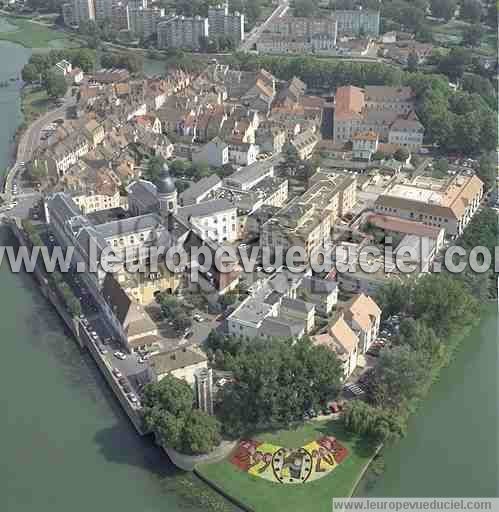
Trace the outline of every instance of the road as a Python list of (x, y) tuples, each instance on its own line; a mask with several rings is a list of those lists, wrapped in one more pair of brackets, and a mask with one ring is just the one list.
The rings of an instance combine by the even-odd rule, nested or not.
[(64, 98), (62, 106), (47, 113), (29, 125), (25, 132), (21, 135), (17, 149), (16, 161), (5, 177), (4, 182), (4, 200), (9, 203), (12, 199), (12, 187), (19, 171), (23, 169), (24, 163), (31, 159), (35, 150), (40, 145), (40, 135), (43, 128), (57, 119), (65, 116), (67, 109), (71, 106), (75, 104), (75, 98), (69, 95)]
[(240, 51), (250, 51), (256, 43), (264, 31), (268, 26), (275, 18), (283, 16), (289, 7), (289, 0), (281, 0), (279, 4), (276, 8), (271, 14), (261, 25), (254, 27), (252, 31), (248, 34), (246, 36), (245, 40), (241, 44), (239, 48)]

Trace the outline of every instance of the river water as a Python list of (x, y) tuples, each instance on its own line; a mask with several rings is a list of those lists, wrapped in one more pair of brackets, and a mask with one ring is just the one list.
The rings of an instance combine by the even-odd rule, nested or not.
[[(162, 453), (147, 439), (139, 438), (104, 382), (90, 357), (78, 349), (76, 344), (66, 333), (58, 317), (42, 296), (30, 276), (12, 274), (5, 264), (0, 269), (0, 329), (2, 344), (0, 363), (0, 402), (3, 412), (3, 420), (0, 425), (0, 510), (8, 512), (86, 512), (90, 510), (132, 512), (191, 512), (209, 510), (205, 505), (193, 504), (192, 495), (207, 491), (198, 481), (186, 488), (186, 477), (173, 468)], [(480, 327), (472, 333), (451, 367), (444, 374), (412, 423), (408, 437), (386, 452), (387, 471), (373, 486), (367, 483), (361, 488), (362, 493), (393, 496), (440, 495), (497, 495), (497, 317), (493, 308), (489, 308)], [(7, 168), (13, 135), (22, 118), (19, 109), (19, 92), (13, 82), (8, 88), (0, 88), (0, 169)], [(0, 81), (16, 76), (29, 57), (29, 50), (0, 41)], [(7, 232), (0, 229), (1, 245), (13, 243)]]

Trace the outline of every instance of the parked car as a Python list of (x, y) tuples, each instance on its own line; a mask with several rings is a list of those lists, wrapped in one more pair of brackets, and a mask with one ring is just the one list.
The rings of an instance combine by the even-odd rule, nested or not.
[(113, 368), (112, 372), (114, 376), (118, 379), (122, 378), (123, 377), (121, 371), (119, 369), (115, 368)]
[(203, 322), (204, 320), (202, 316), (196, 313), (196, 314), (193, 315), (193, 319), (197, 321), (198, 322)]
[(101, 354), (104, 355), (108, 353), (107, 349), (102, 345), (98, 345), (98, 349)]
[(138, 404), (138, 400), (136, 396), (132, 393), (131, 393), (127, 395), (128, 398), (132, 404)]
[(125, 383), (122, 387), (124, 392), (126, 393), (124, 394), (128, 394), (132, 392), (132, 390), (129, 385)]
[(124, 360), (126, 359), (126, 355), (120, 351), (116, 351), (114, 354), (114, 355), (117, 359)]

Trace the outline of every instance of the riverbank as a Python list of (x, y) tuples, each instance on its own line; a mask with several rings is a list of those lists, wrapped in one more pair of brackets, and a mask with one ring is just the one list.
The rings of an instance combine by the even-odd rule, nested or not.
[[(355, 496), (389, 497), (410, 496), (498, 496), (499, 471), (497, 458), (490, 456), (499, 450), (499, 421), (497, 415), (498, 391), (498, 343), (499, 325), (498, 304), (490, 302), (483, 306), (479, 323), (462, 336), (449, 364), (443, 368), (424, 400), (419, 403), (417, 413), (411, 416), (408, 426), (408, 434), (398, 442), (385, 447), (383, 451), (384, 471), (378, 475), (368, 472), (360, 483)], [(478, 472), (477, 478), (469, 478), (470, 467)]]
[(0, 13), (0, 19), (3, 18), (10, 25), (14, 26), (15, 28), (10, 27), (0, 26), (0, 40), (7, 41), (17, 44), (30, 49), (51, 49), (74, 48), (81, 46), (81, 41), (76, 38), (69, 37), (66, 33), (55, 30), (43, 24), (34, 22), (22, 17), (18, 17), (4, 11)]

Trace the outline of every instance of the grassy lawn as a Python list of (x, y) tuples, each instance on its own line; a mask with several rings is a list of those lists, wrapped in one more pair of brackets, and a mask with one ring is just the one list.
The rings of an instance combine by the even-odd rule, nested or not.
[(2, 31), (0, 25), (0, 40), (6, 40), (30, 48), (50, 48), (55, 40), (62, 44), (57, 47), (70, 47), (79, 46), (76, 42), (68, 38), (66, 34), (55, 31), (48, 27), (25, 19), (9, 17), (7, 21), (10, 25), (14, 25), (18, 28), (15, 30), (10, 29), (6, 31)]
[(315, 512), (331, 512), (331, 497), (349, 497), (357, 478), (373, 454), (373, 448), (364, 441), (345, 432), (340, 422), (327, 420), (323, 421), (310, 422), (294, 430), (283, 430), (255, 435), (253, 439), (291, 448), (299, 447), (323, 436), (335, 436), (349, 451), (348, 457), (330, 473), (323, 478), (302, 484), (286, 484), (274, 483), (241, 471), (226, 459), (218, 463), (202, 465), (198, 467), (199, 473), (217, 485), (229, 495), (237, 499), (257, 512), (272, 510), (276, 512), (301, 512), (309, 510)]
[[(459, 20), (452, 20), (445, 24), (434, 22), (428, 23), (432, 31), (436, 41), (447, 44), (459, 45), (462, 41), (464, 30), (469, 27), (469, 23)], [(492, 31), (486, 31), (484, 28), (484, 36), (480, 47), (474, 49), (474, 54), (485, 56), (494, 56), (497, 52), (496, 34)]]

